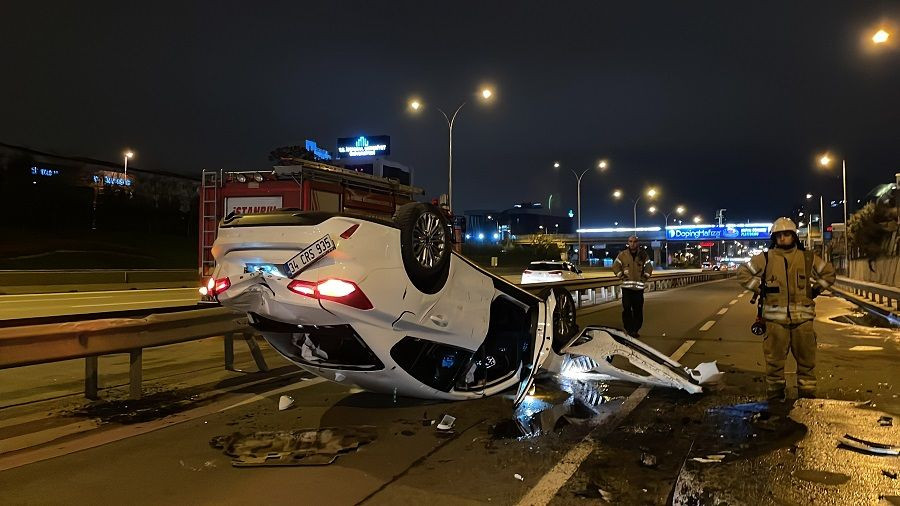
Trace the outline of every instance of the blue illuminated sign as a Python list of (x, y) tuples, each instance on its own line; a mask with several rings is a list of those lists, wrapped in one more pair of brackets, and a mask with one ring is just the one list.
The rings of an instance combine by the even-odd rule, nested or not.
[(40, 176), (49, 177), (55, 176), (59, 175), (59, 170), (55, 169), (45, 169), (32, 166), (31, 169), (31, 174)]
[(390, 136), (383, 135), (377, 136), (363, 136), (348, 138), (339, 138), (337, 142), (337, 149), (340, 158), (365, 156), (390, 155)]
[(321, 160), (332, 160), (332, 154), (326, 150), (319, 147), (315, 141), (309, 140), (305, 140), (305, 146), (306, 150), (312, 153)]
[(766, 240), (770, 239), (770, 224), (749, 224), (747, 225), (706, 226), (686, 226), (670, 227), (666, 229), (666, 240), (681, 241), (714, 240)]
[(106, 176), (93, 175), (93, 182), (96, 184), (101, 184), (109, 186), (131, 186), (133, 182), (129, 179)]

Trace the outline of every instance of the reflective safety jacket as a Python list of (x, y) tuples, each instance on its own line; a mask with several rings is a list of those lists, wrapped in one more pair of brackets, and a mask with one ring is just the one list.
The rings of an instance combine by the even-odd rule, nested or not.
[(645, 288), (645, 282), (650, 278), (653, 268), (652, 263), (646, 251), (642, 249), (633, 255), (627, 247), (617, 257), (612, 266), (613, 273), (622, 280), (622, 287), (630, 289), (643, 291)]
[(813, 299), (823, 290), (829, 288), (836, 280), (834, 266), (809, 251), (802, 251), (795, 247), (787, 250), (775, 248), (754, 256), (750, 261), (740, 266), (737, 273), (738, 280), (743, 287), (756, 293), (764, 292), (762, 316), (765, 320), (785, 324), (797, 324), (815, 319), (815, 303)]

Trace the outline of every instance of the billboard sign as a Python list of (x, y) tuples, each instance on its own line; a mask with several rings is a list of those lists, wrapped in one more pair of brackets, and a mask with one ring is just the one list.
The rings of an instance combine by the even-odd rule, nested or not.
[(666, 239), (672, 241), (705, 241), (728, 240), (769, 240), (771, 224), (736, 224), (721, 226), (683, 226), (667, 227), (666, 232)]
[(369, 156), (384, 155), (390, 155), (390, 136), (383, 135), (377, 136), (362, 136), (346, 138), (339, 138), (337, 141), (338, 158)]
[(255, 213), (263, 213), (273, 211), (282, 207), (282, 196), (254, 196), (252, 197), (226, 197), (225, 202), (225, 215), (232, 213), (239, 215)]

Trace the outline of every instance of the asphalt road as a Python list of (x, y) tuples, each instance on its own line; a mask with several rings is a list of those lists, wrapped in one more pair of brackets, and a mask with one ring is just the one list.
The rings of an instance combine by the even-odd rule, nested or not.
[[(814, 497), (825, 503), (877, 504), (877, 495), (900, 495), (900, 484), (887, 478), (867, 481), (856, 475), (838, 486), (825, 480), (797, 481), (789, 460), (780, 468), (771, 462), (710, 478), (684, 462), (705, 447), (710, 408), (759, 400), (762, 365), (760, 338), (748, 333), (754, 310), (732, 279), (647, 295), (642, 338), (667, 354), (678, 353), (686, 366), (717, 359), (727, 378), (715, 391), (694, 396), (665, 389), (647, 389), (608, 381), (542, 380), (529, 407), (535, 414), (513, 424), (510, 396), (452, 403), (418, 401), (357, 391), (294, 372), (255, 376), (229, 377), (195, 385), (180, 394), (166, 389), (166, 380), (146, 388), (160, 391), (122, 411), (48, 411), (41, 400), (0, 411), (0, 441), (26, 440), (36, 432), (57, 430), (59, 438), (51, 443), (0, 454), (0, 484), (5, 504), (157, 504), (164, 501), (181, 504), (577, 504), (602, 498), (619, 504), (665, 504), (688, 472), (698, 484), (709, 478), (740, 491), (739, 482), (780, 483), (795, 493), (790, 504)], [(895, 385), (900, 385), (896, 364), (899, 337), (895, 330), (869, 328), (819, 321), (821, 397), (850, 400), (873, 400), (879, 410), (900, 414)], [(209, 441), (229, 434), (324, 428), (346, 431), (359, 426), (373, 426), (374, 440), (324, 466), (239, 468)], [(620, 309), (614, 303), (580, 316), (579, 324), (619, 325)], [(768, 432), (760, 431), (760, 441), (772, 442), (759, 455), (797, 460), (809, 450), (779, 445)], [(830, 459), (846, 468), (866, 469), (871, 457), (845, 453), (802, 462), (808, 468)], [(175, 356), (170, 353), (157, 363), (174, 369), (174, 362), (196, 360), (202, 342)], [(438, 435), (432, 423), (446, 413), (457, 417), (452, 435)], [(66, 435), (52, 419), (62, 417), (67, 425), (90, 421), (90, 430)], [(820, 312), (837, 315), (846, 311), (846, 304), (827, 298), (820, 303)], [(754, 489), (729, 503), (772, 503)], [(278, 398), (285, 393), (296, 400), (292, 409), (278, 411)], [(144, 416), (124, 421), (116, 416), (136, 410)], [(640, 465), (643, 453), (657, 460), (651, 465)], [(343, 443), (364, 442), (349, 432)], [(748, 455), (743, 464), (761, 461)]]
[(65, 315), (81, 315), (188, 306), (196, 305), (199, 295), (197, 288), (172, 288), (170, 289), (153, 289), (83, 292), (7, 295), (0, 296), (0, 321), (50, 317)]

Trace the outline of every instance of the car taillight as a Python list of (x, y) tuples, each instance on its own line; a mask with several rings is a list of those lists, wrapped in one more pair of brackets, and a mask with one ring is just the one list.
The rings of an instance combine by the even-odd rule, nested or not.
[(359, 228), (359, 224), (355, 224), (339, 235), (343, 239), (349, 239), (353, 234)]
[(212, 278), (211, 281), (212, 289), (208, 292), (214, 296), (222, 293), (228, 289), (231, 285), (230, 279), (226, 277), (225, 278), (221, 278), (212, 282)]
[(332, 278), (315, 283), (307, 281), (297, 280), (291, 281), (287, 287), (292, 292), (309, 297), (321, 300), (327, 300), (339, 303), (363, 310), (368, 310), (374, 307), (359, 287), (354, 282)]

